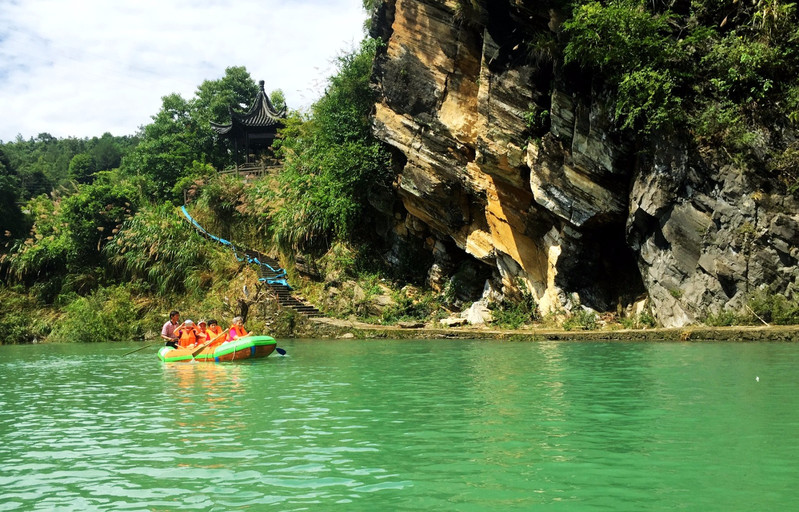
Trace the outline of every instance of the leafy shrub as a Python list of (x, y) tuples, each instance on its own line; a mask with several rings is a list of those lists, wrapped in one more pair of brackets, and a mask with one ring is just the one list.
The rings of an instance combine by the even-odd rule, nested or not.
[(711, 45), (707, 54), (699, 62), (700, 68), (709, 72), (710, 91), (719, 97), (729, 98), (736, 103), (744, 102), (749, 103), (763, 99), (774, 86), (774, 79), (778, 70), (783, 64), (779, 50), (763, 41), (744, 38), (736, 30)]
[(579, 308), (578, 310), (573, 312), (563, 323), (562, 328), (568, 331), (577, 329), (584, 330), (596, 330), (597, 316), (595, 312), (587, 309)]
[(641, 69), (646, 66), (665, 61), (671, 47), (666, 38), (670, 31), (669, 24), (670, 14), (654, 14), (646, 10), (644, 3), (634, 0), (617, 0), (603, 4), (599, 2), (590, 2), (576, 7), (570, 20), (566, 21), (564, 25), (568, 39), (564, 52), (565, 63), (576, 62), (593, 65), (611, 76), (618, 76), (627, 70)]
[(201, 192), (201, 197), (199, 201), (200, 206), (208, 210), (215, 217), (223, 222), (231, 220), (242, 203), (244, 196), (245, 184), (243, 180), (234, 174), (228, 174), (226, 175), (219, 175), (209, 179), (203, 186)]
[(7, 260), (9, 277), (18, 282), (32, 283), (38, 279), (47, 279), (54, 274), (59, 275), (66, 271), (68, 258), (74, 253), (74, 243), (69, 235), (68, 226), (61, 216), (61, 201), (51, 200), (46, 196), (39, 196), (30, 200), (27, 205), (33, 224), (28, 238), (19, 240), (14, 244), (9, 252)]
[(136, 320), (139, 316), (130, 292), (123, 286), (104, 289), (99, 289), (84, 297), (80, 297), (65, 307), (63, 318), (58, 322), (51, 336), (52, 340), (58, 342), (93, 342), (129, 340), (143, 337), (143, 326)]
[(536, 105), (533, 105), (524, 115), (525, 124), (530, 133), (535, 135), (539, 135), (547, 130), (548, 130), (550, 122), (550, 114), (548, 110), (543, 109)]
[(799, 90), (793, 81), (786, 79), (799, 73), (799, 51), (795, 29), (798, 14), (794, 4), (771, 0), (731, 6), (715, 0), (694, 1), (688, 9), (680, 4), (643, 3), (637, 0), (612, 0), (601, 2), (573, 3), (572, 17), (564, 22), (566, 41), (563, 53), (564, 62), (577, 64), (600, 75), (606, 91), (614, 100), (613, 111), (620, 128), (649, 133), (665, 128), (678, 129), (728, 162), (756, 172), (768, 171), (791, 192), (799, 189), (789, 148), (793, 140), (786, 129), (798, 120)]
[(639, 315), (638, 320), (641, 326), (645, 328), (647, 327), (652, 328), (657, 326), (657, 322), (655, 318), (650, 311), (644, 311)]
[(681, 100), (677, 92), (680, 85), (675, 75), (670, 70), (671, 63), (681, 52), (679, 46), (670, 40), (671, 13), (653, 13), (647, 10), (645, 4), (635, 0), (616, 0), (605, 4), (590, 2), (576, 7), (572, 18), (564, 23), (568, 40), (564, 53), (564, 63), (576, 62), (604, 73), (616, 90), (615, 116), (624, 129), (633, 128), (648, 132), (677, 123), (682, 115)]
[(0, 245), (0, 251), (2, 251), (7, 242), (12, 239), (22, 235), (25, 230), (25, 218), (20, 208), (18, 203), (20, 199), (19, 178), (16, 172), (10, 169), (10, 164), (0, 146)]
[(774, 293), (767, 288), (757, 290), (749, 301), (749, 306), (754, 313), (761, 319), (766, 322), (781, 325), (790, 325), (799, 323), (799, 301), (796, 299), (789, 299), (785, 295), (778, 293)]
[(492, 309), (492, 315), (494, 319), (494, 323), (503, 328), (517, 329), (523, 325), (540, 318), (538, 307), (532, 294), (523, 282), (519, 281), (517, 285), (520, 291), (521, 295), (520, 299), (515, 301), (505, 300), (496, 307)]
[(779, 179), (790, 193), (796, 193), (799, 189), (799, 142), (795, 142), (783, 151), (776, 151), (768, 165), (768, 170)]
[(676, 81), (668, 74), (648, 68), (634, 70), (624, 75), (619, 85), (619, 93), (615, 108), (615, 116), (621, 123), (622, 128), (638, 128), (647, 133), (674, 124), (681, 114), (681, 99), (675, 95)]
[(50, 324), (42, 320), (40, 316), (34, 311), (25, 311), (6, 314), (0, 318), (0, 328), (4, 333), (2, 344), (19, 344), (30, 343), (43, 340), (49, 333), (52, 327)]
[(88, 183), (92, 181), (92, 176), (97, 170), (94, 158), (90, 153), (79, 153), (72, 158), (69, 165), (69, 176), (74, 180), (80, 183)]
[(740, 318), (733, 311), (725, 310), (715, 314), (708, 314), (705, 318), (703, 323), (709, 326), (713, 326), (717, 327), (738, 325), (742, 323)]
[(27, 204), (33, 223), (29, 237), (17, 241), (9, 253), (7, 259), (9, 278), (32, 285), (36, 282), (51, 291), (46, 294), (52, 300), (59, 292), (58, 286), (66, 273), (84, 274), (91, 273), (88, 269), (101, 262), (101, 248), (111, 239), (123, 220), (131, 214), (135, 207), (132, 203), (133, 191), (122, 184), (114, 186), (99, 178), (94, 183), (78, 187), (74, 194), (63, 199), (56, 195), (53, 200), (44, 195), (31, 199)]
[(52, 327), (51, 319), (44, 315), (42, 305), (30, 294), (25, 292), (22, 287), (5, 287), (0, 287), (0, 292), (3, 296), (3, 306), (0, 310), (0, 330), (3, 334), (0, 344), (16, 344), (29, 343), (46, 338)]
[(274, 336), (285, 337), (293, 337), (298, 324), (300, 320), (300, 314), (294, 310), (289, 308), (282, 308), (278, 316), (272, 325), (270, 331)]
[(121, 227), (122, 222), (134, 212), (134, 193), (123, 185), (98, 182), (80, 187), (77, 193), (63, 200), (62, 211), (63, 221), (68, 227), (68, 232), (73, 244), (71, 267), (76, 268), (97, 264), (100, 258), (100, 248), (113, 238), (113, 232)]
[(418, 297), (411, 297), (403, 291), (399, 291), (392, 295), (395, 303), (387, 307), (382, 314), (382, 320), (384, 323), (391, 324), (401, 321), (416, 321), (425, 320), (431, 316), (435, 311), (439, 309), (439, 305), (435, 297), (431, 294), (423, 294)]
[(502, 302), (498, 307), (492, 310), (493, 323), (502, 328), (511, 329), (517, 329), (534, 320), (536, 316), (535, 309), (531, 311), (529, 306), (523, 303)]

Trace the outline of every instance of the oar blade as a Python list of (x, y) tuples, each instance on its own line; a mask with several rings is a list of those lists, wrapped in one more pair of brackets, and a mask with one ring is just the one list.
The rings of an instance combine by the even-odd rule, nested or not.
[(120, 356), (120, 357), (128, 355), (133, 353), (138, 352), (147, 348), (155, 344), (156, 343), (151, 343), (144, 346), (140, 347), (136, 349), (125, 353)]
[(279, 347), (277, 347), (276, 346), (275, 351), (282, 356), (284, 356), (287, 354), (286, 350), (283, 349)]

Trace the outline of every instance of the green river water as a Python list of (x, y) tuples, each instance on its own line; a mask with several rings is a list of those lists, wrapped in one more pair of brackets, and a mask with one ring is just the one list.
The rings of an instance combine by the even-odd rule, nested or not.
[(333, 341), (289, 340), (278, 343), (289, 355), (233, 364), (163, 364), (156, 359), (156, 346), (122, 357), (137, 344), (0, 346), (0, 510), (107, 511), (238, 510), (457, 511), (548, 510), (573, 511), (631, 511), (654, 510), (737, 511), (799, 510), (799, 345), (771, 343), (625, 343), (453, 341)]

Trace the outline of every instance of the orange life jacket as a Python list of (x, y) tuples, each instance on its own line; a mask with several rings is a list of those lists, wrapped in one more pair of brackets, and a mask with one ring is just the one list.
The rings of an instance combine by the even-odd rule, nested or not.
[(210, 331), (201, 329), (198, 329), (196, 334), (197, 336), (197, 343), (199, 344), (203, 344), (209, 341), (213, 338), (212, 337)]
[(227, 341), (231, 341), (239, 337), (245, 336), (249, 333), (245, 330), (243, 326), (238, 326), (232, 325), (229, 329)]
[(207, 333), (208, 331), (211, 340), (212, 340), (218, 336), (223, 332), (220, 326), (218, 325), (214, 325), (216, 326), (208, 327), (207, 329)]
[(178, 344), (180, 347), (185, 348), (196, 343), (197, 340), (195, 332), (195, 329), (182, 328), (184, 329), (180, 329), (180, 338)]

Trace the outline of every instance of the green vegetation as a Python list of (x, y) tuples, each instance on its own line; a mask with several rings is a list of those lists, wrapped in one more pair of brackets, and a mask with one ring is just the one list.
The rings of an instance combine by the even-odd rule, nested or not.
[[(186, 229), (186, 223), (177, 216), (173, 206), (166, 204), (159, 206), (146, 207), (137, 215), (124, 223), (120, 232), (114, 239), (114, 243), (106, 245), (103, 253), (108, 259), (109, 266), (116, 270), (121, 278), (134, 280), (146, 284), (150, 291), (159, 295), (167, 295), (171, 293), (197, 289), (203, 282), (203, 270), (209, 267), (209, 253), (213, 248), (194, 230)], [(209, 272), (209, 276), (215, 275)]]
[(85, 296), (78, 296), (64, 308), (64, 319), (55, 326), (51, 336), (52, 341), (67, 342), (95, 342), (138, 339), (142, 339), (145, 331), (153, 328), (151, 322), (157, 323), (160, 316), (142, 314), (137, 307), (130, 289), (125, 286), (113, 286), (97, 289)]
[(738, 311), (725, 310), (714, 314), (709, 314), (702, 320), (705, 324), (713, 326), (756, 325), (764, 323), (776, 325), (794, 325), (799, 323), (799, 298), (795, 297), (790, 298), (782, 294), (771, 291), (767, 286), (753, 292), (750, 297), (744, 310)]
[(389, 179), (389, 155), (382, 145), (370, 133), (369, 114), (374, 103), (374, 93), (369, 86), (369, 77), (377, 46), (376, 40), (366, 39), (357, 50), (338, 58), (339, 72), (331, 78), (325, 94), (312, 108), (310, 117), (295, 115), (288, 121), (280, 149), (285, 161), (285, 168), (278, 178), (277, 190), (272, 201), (281, 205), (272, 216), (275, 242), (285, 250), (326, 250), (334, 239), (354, 236), (367, 204), (367, 191)]
[(533, 295), (522, 281), (517, 284), (521, 294), (521, 298), (513, 301), (505, 300), (501, 303), (494, 306), (493, 312), (494, 322), (499, 327), (511, 329), (517, 329), (540, 319), (540, 313)]
[[(113, 137), (110, 133), (88, 139), (58, 139), (47, 133), (41, 133), (37, 137), (24, 140), (19, 136), (15, 142), (0, 143), (0, 176), (13, 176), (17, 196), (22, 200), (51, 192), (65, 186), (69, 186), (72, 179), (80, 178), (79, 182), (90, 182), (94, 172), (111, 170), (119, 166), (122, 156), (138, 143), (138, 136)], [(75, 171), (80, 175), (73, 178), (70, 171), (71, 162), (77, 155), (82, 155), (75, 164)]]
[[(225, 122), (229, 112), (227, 103), (242, 104), (250, 102), (258, 89), (244, 68), (229, 68), (222, 79), (201, 83), (196, 96), (187, 102), (175, 94), (164, 97), (162, 108), (136, 137), (115, 137), (108, 134), (90, 139), (56, 139), (47, 134), (0, 145), (0, 215), (0, 282), (6, 307), (0, 313), (0, 326), (4, 327), (4, 343), (28, 342), (45, 338), (61, 341), (92, 341), (137, 338), (159, 325), (164, 311), (181, 304), (205, 304), (204, 310), (225, 318), (234, 306), (206, 293), (213, 289), (224, 291), (239, 269), (230, 256), (186, 227), (174, 207), (188, 184), (216, 174), (211, 163), (222, 167), (231, 160), (221, 145), (215, 143), (209, 121)], [(225, 210), (224, 197), (220, 197), (218, 211)]]
[(692, 134), (696, 143), (709, 149), (725, 148), (719, 155), (754, 171), (774, 174), (789, 190), (797, 187), (797, 146), (791, 138), (782, 139), (782, 128), (795, 125), (799, 118), (799, 88), (793, 79), (799, 71), (799, 35), (796, 4), (777, 0), (723, 3), (712, 0), (666, 4), (648, 3), (637, 0), (612, 0), (608, 2), (576, 2), (571, 16), (564, 24), (567, 41), (563, 55), (566, 64), (578, 65), (599, 74), (615, 99), (614, 113), (620, 127), (649, 134), (665, 128)]
[(767, 288), (756, 290), (749, 302), (749, 308), (750, 312), (756, 315), (757, 320), (751, 320), (750, 323), (755, 323), (759, 320), (779, 325), (789, 325), (799, 323), (799, 298), (795, 297), (791, 299), (782, 294), (774, 293)]
[(394, 293), (392, 297), (393, 303), (382, 312), (381, 321), (386, 324), (394, 324), (401, 321), (424, 321), (429, 319), (440, 307), (438, 298), (428, 293), (409, 293), (407, 288)]
[(653, 328), (657, 326), (657, 323), (655, 319), (649, 311), (644, 311), (637, 315), (627, 316), (622, 316), (619, 320), (623, 328), (628, 329), (638, 329)]
[(230, 123), (229, 105), (249, 105), (259, 90), (244, 67), (230, 67), (225, 70), (225, 75), (217, 80), (206, 80), (198, 88), (194, 98), (187, 100), (175, 93), (163, 97), (161, 110), (152, 117), (153, 122), (144, 127), (140, 136), (140, 143), (126, 155), (121, 165), (127, 175), (142, 177), (148, 195), (182, 202), (182, 196), (174, 190), (174, 185), (181, 179), (194, 176), (199, 165), (208, 163), (219, 169), (232, 163), (232, 156), (226, 152), (223, 145), (217, 143), (209, 122)]
[(591, 310), (578, 307), (563, 323), (562, 327), (567, 331), (576, 330), (593, 330), (597, 328), (597, 314)]

